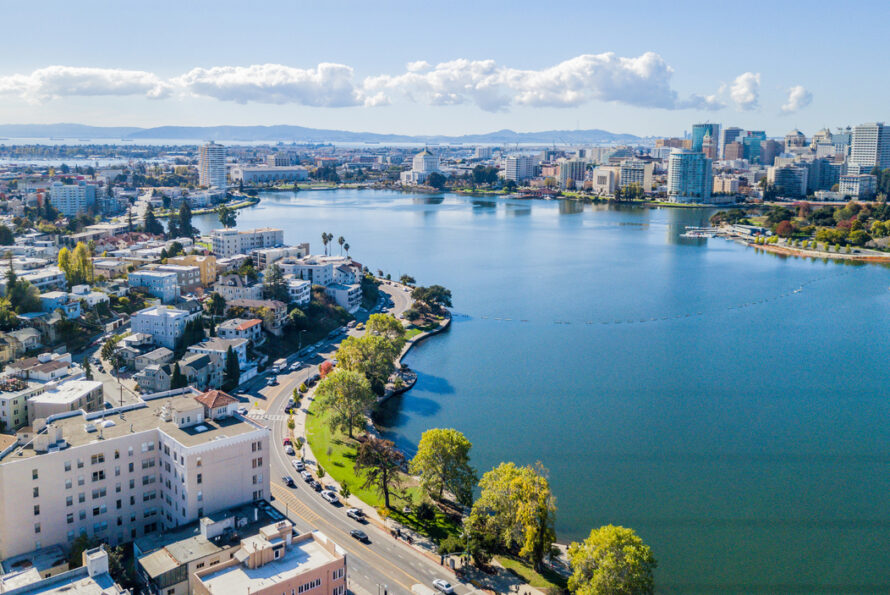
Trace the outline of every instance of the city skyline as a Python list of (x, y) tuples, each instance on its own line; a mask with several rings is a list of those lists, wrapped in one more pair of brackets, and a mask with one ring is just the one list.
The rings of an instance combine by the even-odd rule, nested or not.
[[(41, 44), (32, 43), (30, 27), (11, 28), (8, 44), (29, 49), (0, 59), (0, 124), (74, 122), (95, 125), (254, 125), (289, 124), (323, 128), (411, 134), (480, 133), (505, 128), (521, 131), (597, 128), (643, 136), (680, 135), (694, 122), (719, 122), (780, 135), (795, 127), (807, 131), (884, 119), (880, 99), (883, 82), (870, 80), (868, 64), (848, 57), (865, 51), (877, 32), (884, 6), (864, 1), (839, 14), (826, 2), (811, 3), (803, 14), (790, 4), (751, 3), (706, 14), (704, 3), (685, 3), (669, 11), (578, 5), (551, 12), (533, 3), (516, 3), (511, 11), (462, 3), (426, 10), (422, 16), (355, 5), (346, 10), (274, 2), (248, 11), (231, 3), (175, 5), (130, 8), (123, 24), (107, 2), (87, 2), (74, 7), (52, 2), (52, 18), (44, 19), (45, 10), (20, 5), (11, 11), (16, 22), (41, 22)], [(746, 25), (760, 9), (774, 21), (794, 24), (776, 35), (766, 24)], [(67, 45), (64, 41), (73, 28), (94, 35), (98, 43)], [(724, 25), (720, 36), (696, 24), (703, 14)], [(830, 40), (854, 25), (860, 34), (842, 37), (841, 52)], [(824, 72), (844, 72), (844, 86)], [(560, 44), (535, 43), (536, 39), (556, 39)]]

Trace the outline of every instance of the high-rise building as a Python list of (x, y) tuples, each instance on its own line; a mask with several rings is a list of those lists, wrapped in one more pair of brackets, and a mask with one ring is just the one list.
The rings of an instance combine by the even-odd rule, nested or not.
[(726, 144), (723, 148), (723, 158), (726, 160), (736, 160), (744, 158), (744, 148), (741, 142), (737, 141)]
[(791, 151), (795, 149), (801, 149), (807, 146), (805, 135), (798, 129), (794, 129), (785, 135), (784, 143), (786, 151)]
[(764, 131), (747, 131), (744, 137), (742, 137), (743, 153), (743, 157), (751, 163), (760, 163), (761, 142), (766, 140), (766, 135)]
[(779, 197), (800, 197), (806, 195), (807, 188), (808, 168), (803, 164), (785, 164), (787, 165), (775, 166), (768, 168), (767, 173), (767, 180), (770, 185), (774, 186)]
[(760, 162), (764, 165), (773, 165), (777, 156), (783, 152), (783, 148), (782, 143), (772, 140), (760, 141)]
[(881, 122), (861, 124), (853, 128), (852, 143), (850, 155), (850, 162), (868, 169), (876, 166), (882, 169), (890, 167), (890, 127)]
[(636, 185), (646, 192), (652, 190), (652, 181), (654, 169), (654, 163), (650, 161), (646, 161), (634, 159), (630, 159), (621, 163), (620, 170), (619, 187), (626, 188), (632, 185)]
[(559, 181), (560, 187), (564, 188), (568, 187), (569, 181), (579, 182), (584, 180), (586, 169), (586, 163), (578, 160), (564, 160), (559, 163)]
[(230, 229), (216, 229), (211, 232), (212, 247), (214, 254), (217, 258), (227, 258), (239, 254), (248, 254), (254, 250), (282, 246), (284, 242), (282, 229), (274, 228), (260, 228), (249, 230), (239, 230), (231, 227)]
[(709, 131), (712, 141), (716, 143), (720, 133), (720, 124), (704, 123), (706, 124), (694, 124), (692, 128), (692, 151), (697, 152), (703, 151), (702, 150), (703, 141), (705, 136)]
[(728, 145), (737, 141), (741, 138), (744, 133), (744, 130), (738, 127), (729, 127), (722, 130), (720, 141), (720, 154), (725, 159), (729, 159), (725, 153), (727, 145)]
[(717, 137), (711, 135), (710, 131), (706, 131), (703, 138), (701, 150), (705, 155), (705, 156), (713, 161), (717, 159), (718, 151)]
[(529, 156), (510, 156), (505, 158), (504, 165), (505, 179), (519, 182), (527, 180), (534, 177), (535, 161), (533, 157)]
[(68, 217), (73, 217), (79, 214), (87, 212), (91, 206), (95, 204), (96, 200), (96, 186), (81, 182), (77, 184), (69, 184), (55, 183), (50, 187), (49, 196), (50, 204), (62, 214)]
[(677, 149), (670, 155), (668, 166), (667, 191), (669, 200), (673, 202), (706, 202), (710, 200), (713, 186), (712, 169), (712, 162), (701, 152)]
[(201, 186), (216, 187), (222, 189), (226, 189), (226, 150), (224, 146), (215, 143), (212, 141), (203, 145), (199, 149), (199, 182)]
[(478, 146), (475, 148), (474, 157), (476, 159), (486, 160), (492, 158), (492, 148), (488, 146)]

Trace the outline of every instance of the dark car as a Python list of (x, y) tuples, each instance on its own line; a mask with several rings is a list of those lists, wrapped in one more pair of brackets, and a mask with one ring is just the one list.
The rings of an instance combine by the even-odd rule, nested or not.
[(289, 476), (282, 476), (282, 481), (286, 486), (291, 487), (295, 487), (295, 483), (293, 479)]
[(310, 486), (317, 492), (321, 492), (323, 488), (321, 484), (317, 481), (314, 480), (310, 482)]
[(368, 536), (364, 531), (355, 529), (350, 531), (351, 536), (359, 541), (364, 542), (368, 542)]

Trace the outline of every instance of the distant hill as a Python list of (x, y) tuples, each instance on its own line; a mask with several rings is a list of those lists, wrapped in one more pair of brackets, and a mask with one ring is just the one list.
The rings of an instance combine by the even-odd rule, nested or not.
[(51, 138), (126, 139), (134, 141), (167, 139), (172, 140), (198, 140), (269, 142), (308, 142), (315, 143), (332, 142), (365, 143), (494, 144), (533, 143), (538, 144), (578, 144), (631, 143), (640, 141), (641, 137), (628, 134), (618, 134), (599, 129), (579, 130), (557, 130), (534, 132), (516, 132), (508, 129), (482, 134), (474, 134), (458, 136), (385, 134), (311, 128), (291, 125), (257, 126), (165, 126), (149, 128), (127, 127), (100, 127), (63, 123), (59, 124), (18, 124), (0, 125), (0, 136), (12, 139), (21, 138)]

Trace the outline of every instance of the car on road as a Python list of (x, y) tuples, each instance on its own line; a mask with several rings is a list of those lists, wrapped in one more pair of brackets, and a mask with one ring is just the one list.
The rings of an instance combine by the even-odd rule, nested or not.
[(316, 491), (317, 492), (321, 492), (323, 488), (321, 484), (318, 481), (312, 480), (310, 482), (310, 487)]
[(286, 447), (292, 444), (291, 438), (287, 437), (284, 437), (282, 441), (282, 445)]
[(297, 371), (301, 368), (303, 364), (300, 362), (293, 362), (295, 363), (291, 364), (290, 369), (292, 371)]
[(238, 413), (243, 416), (246, 416), (248, 412), (248, 411), (247, 407), (242, 407), (244, 406), (237, 408), (237, 413)]
[(291, 462), (294, 468), (297, 472), (303, 472), (305, 468), (303, 461), (295, 459)]
[(352, 320), (347, 324), (347, 328), (353, 328), (357, 325), (357, 321), (356, 320)]
[(368, 542), (368, 536), (364, 531), (355, 529), (350, 531), (350, 535), (357, 540), (363, 542)]
[(277, 377), (273, 375), (274, 376), (269, 376), (267, 379), (267, 386), (272, 386), (278, 384)]
[(365, 520), (364, 514), (362, 510), (357, 508), (349, 508), (346, 513), (348, 517), (354, 520), (361, 522)]
[(319, 381), (321, 378), (320, 374), (315, 373), (310, 379), (311, 380), (313, 384)]
[(435, 588), (439, 591), (447, 595), (450, 595), (454, 593), (453, 587), (450, 584), (450, 583), (443, 579), (435, 579), (432, 583)]
[(340, 502), (337, 496), (333, 491), (329, 490), (323, 490), (320, 495), (327, 501), (332, 504), (336, 504)]
[(282, 476), (282, 481), (286, 486), (291, 487), (295, 487), (295, 483), (293, 479), (289, 476)]
[(313, 479), (309, 471), (305, 470), (299, 473), (305, 482), (309, 483), (313, 481)]
[(292, 446), (288, 445), (285, 449), (285, 453), (289, 456), (294, 456), (295, 452)]

